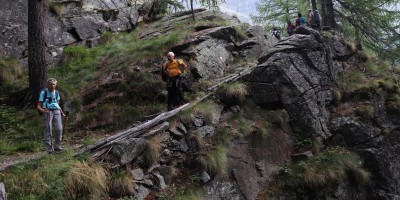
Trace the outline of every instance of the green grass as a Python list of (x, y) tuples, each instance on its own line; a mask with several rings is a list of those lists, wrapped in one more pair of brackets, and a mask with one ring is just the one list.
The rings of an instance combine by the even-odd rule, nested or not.
[(242, 83), (240, 83), (234, 82), (236, 83), (224, 84), (217, 90), (217, 95), (222, 102), (226, 105), (240, 105), (244, 103), (245, 99), (248, 94), (246, 85)]
[(15, 108), (0, 105), (0, 155), (7, 155), (12, 154), (16, 152), (35, 152), (39, 151), (42, 147), (42, 135), (43, 129), (41, 125), (42, 124), (41, 117), (35, 110), (28, 110), (17, 112)]
[(362, 168), (362, 164), (358, 155), (342, 148), (336, 147), (332, 147), (325, 150), (321, 153), (307, 160), (294, 164), (288, 165), (280, 169), (277, 174), (277, 179), (283, 187), (296, 188), (306, 188), (310, 189), (315, 188), (328, 187), (333, 183), (340, 183), (348, 180), (357, 187), (362, 187), (370, 180), (370, 174)]
[(63, 199), (65, 196), (65, 187), (63, 181), (71, 166), (72, 161), (63, 159), (70, 156), (66, 154), (61, 154), (53, 156), (48, 155), (38, 160), (16, 166), (7, 171), (1, 173), (0, 180), (6, 184), (9, 199)]
[(217, 146), (212, 150), (203, 154), (199, 154), (197, 157), (197, 161), (201, 166), (204, 169), (209, 173), (213, 174), (214, 175), (221, 175), (226, 173), (228, 160), (227, 157), (227, 151), (226, 147), (221, 146)]

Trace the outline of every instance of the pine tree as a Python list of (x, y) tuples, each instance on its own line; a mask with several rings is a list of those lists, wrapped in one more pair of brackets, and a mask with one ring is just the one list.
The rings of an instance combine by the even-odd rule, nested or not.
[(31, 102), (34, 106), (37, 103), (39, 96), (40, 91), (45, 85), (47, 77), (47, 69), (45, 59), (45, 50), (44, 27), (44, 6), (42, 0), (29, 0), (28, 7), (28, 51), (29, 85), (31, 97)]
[(299, 0), (295, 1), (291, 0), (261, 0), (257, 7), (260, 14), (259, 16), (252, 16), (252, 18), (256, 23), (263, 24), (265, 28), (265, 30), (270, 31), (276, 27), (284, 27), (289, 20), (293, 21), (297, 15), (298, 12), (302, 12), (304, 16), (306, 14), (309, 7), (309, 0)]

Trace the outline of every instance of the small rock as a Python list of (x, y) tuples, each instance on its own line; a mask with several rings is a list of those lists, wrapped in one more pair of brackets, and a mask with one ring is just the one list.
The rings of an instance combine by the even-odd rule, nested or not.
[(294, 163), (300, 162), (301, 161), (306, 160), (312, 157), (313, 155), (312, 151), (308, 151), (300, 153), (296, 154), (293, 154), (291, 157)]
[(144, 200), (150, 192), (147, 188), (142, 185), (139, 185), (135, 188), (134, 193), (134, 197), (139, 200)]
[(196, 127), (200, 127), (204, 125), (204, 120), (200, 118), (196, 117), (193, 119), (193, 123)]
[(186, 135), (187, 131), (187, 130), (183, 124), (181, 123), (179, 123), (177, 127), (178, 130), (182, 132), (182, 133)]
[(189, 148), (186, 142), (186, 140), (187, 139), (183, 138), (179, 141), (180, 143), (180, 145), (181, 151), (186, 152), (187, 152)]
[(52, 52), (52, 56), (55, 57), (58, 55), (56, 52)]
[(169, 131), (174, 138), (176, 139), (180, 139), (184, 137), (184, 135), (180, 130), (179, 131), (177, 127), (175, 127), (170, 129), (169, 130)]
[(144, 179), (142, 182), (142, 184), (148, 187), (152, 187), (154, 185), (152, 181), (149, 179)]
[(211, 179), (208, 173), (204, 170), (201, 174), (201, 180), (204, 182), (202, 183), (206, 183)]
[(231, 111), (236, 113), (239, 112), (240, 112), (241, 108), (237, 105), (233, 106), (231, 106), (230, 109)]
[(168, 149), (164, 149), (162, 153), (160, 154), (163, 156), (169, 156), (173, 153)]
[(143, 170), (140, 168), (138, 168), (131, 171), (134, 181), (135, 180), (143, 180), (144, 176)]
[(152, 173), (152, 172), (160, 167), (160, 164), (157, 163), (153, 165), (147, 170), (148, 173)]
[(155, 181), (157, 185), (160, 189), (165, 189), (167, 186), (165, 183), (164, 177), (158, 174), (154, 174), (155, 179), (156, 179)]
[(194, 131), (196, 135), (197, 134), (198, 134), (204, 137), (209, 137), (213, 135), (214, 135), (214, 127), (210, 126), (204, 126), (202, 127), (201, 127), (197, 129)]

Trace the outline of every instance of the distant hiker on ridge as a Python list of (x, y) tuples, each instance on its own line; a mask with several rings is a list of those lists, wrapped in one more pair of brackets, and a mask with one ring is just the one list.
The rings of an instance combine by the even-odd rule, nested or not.
[(182, 86), (183, 78), (183, 74), (187, 67), (187, 65), (180, 59), (175, 59), (175, 56), (173, 52), (168, 52), (167, 57), (168, 61), (165, 62), (162, 68), (163, 76), (163, 80), (167, 81), (166, 82), (167, 89), (168, 93), (168, 110), (172, 110), (186, 103), (183, 92)]
[[(50, 78), (47, 82), (47, 88), (43, 90), (40, 94), (38, 103), (37, 108), (42, 115), (43, 124), (44, 128), (44, 144), (45, 148), (48, 153), (58, 152), (62, 151), (61, 145), (63, 128), (62, 125), (62, 121), (61, 117), (66, 117), (59, 104), (60, 98), (59, 91), (55, 90), (57, 83), (56, 79)], [(52, 134), (53, 124), (55, 129), (55, 141), (53, 146), (52, 139)]]
[(292, 21), (288, 20), (287, 23), (287, 32), (288, 36), (289, 36), (293, 35), (295, 30), (295, 26), (293, 25)]
[(296, 28), (301, 27), (305, 27), (306, 25), (306, 20), (302, 15), (301, 13), (298, 13), (298, 16), (296, 20), (295, 19)]

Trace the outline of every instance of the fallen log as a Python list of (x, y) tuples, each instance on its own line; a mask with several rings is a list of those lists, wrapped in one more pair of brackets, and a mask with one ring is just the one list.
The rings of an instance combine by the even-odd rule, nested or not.
[(254, 66), (233, 75), (231, 74), (219, 80), (222, 80), (215, 85), (207, 89), (208, 93), (194, 102), (192, 103), (188, 103), (176, 109), (166, 112), (160, 114), (155, 118), (137, 126), (118, 133), (105, 139), (100, 141), (95, 144), (79, 149), (74, 155), (75, 156), (81, 155), (86, 152), (91, 152), (105, 148), (110, 146), (129, 137), (138, 137), (144, 133), (145, 131), (174, 116), (178, 113), (182, 111), (190, 108), (196, 105), (214, 93), (218, 87), (219, 87), (224, 83), (235, 81), (247, 74), (251, 72), (255, 67)]

